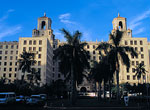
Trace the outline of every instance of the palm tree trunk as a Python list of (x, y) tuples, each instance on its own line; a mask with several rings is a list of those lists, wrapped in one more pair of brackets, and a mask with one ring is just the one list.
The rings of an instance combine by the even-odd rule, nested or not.
[[(72, 89), (71, 100), (71, 104), (74, 105), (76, 100), (76, 83), (74, 73), (74, 65), (72, 61), (71, 63), (71, 75), (72, 85)], [(74, 59), (75, 53), (75, 49), (73, 49), (73, 61)]]
[(102, 99), (101, 98), (101, 84), (99, 80), (98, 85), (98, 100)]
[(104, 99), (106, 99), (106, 95), (105, 88), (105, 80), (103, 86), (103, 87)]
[(120, 94), (119, 85), (119, 62), (117, 60), (116, 67), (116, 74), (117, 86), (117, 101), (119, 101)]
[(109, 102), (111, 99), (111, 80), (109, 78)]

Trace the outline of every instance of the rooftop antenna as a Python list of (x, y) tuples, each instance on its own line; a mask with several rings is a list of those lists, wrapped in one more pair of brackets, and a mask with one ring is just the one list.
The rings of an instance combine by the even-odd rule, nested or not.
[(46, 17), (46, 13), (44, 11), (44, 17)]
[(118, 13), (118, 17), (120, 17), (119, 11)]

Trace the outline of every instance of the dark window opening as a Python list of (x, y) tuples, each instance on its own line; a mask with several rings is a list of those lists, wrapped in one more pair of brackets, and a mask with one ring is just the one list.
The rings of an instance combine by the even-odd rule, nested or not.
[(119, 23), (119, 28), (121, 28), (122, 30), (123, 26), (121, 20)]
[(41, 28), (45, 30), (46, 29), (46, 25), (45, 21), (42, 21), (42, 27)]

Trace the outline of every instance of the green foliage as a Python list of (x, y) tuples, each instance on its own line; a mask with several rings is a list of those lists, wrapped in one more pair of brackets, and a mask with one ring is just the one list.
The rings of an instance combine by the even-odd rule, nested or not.
[(20, 55), (20, 59), (18, 59), (19, 66), (19, 70), (20, 70), (24, 73), (21, 78), (23, 82), (25, 73), (26, 72), (30, 73), (31, 71), (31, 66), (35, 64), (37, 62), (34, 60), (35, 54), (34, 53), (30, 53), (30, 52), (23, 51), (22, 55), (21, 53)]
[(138, 80), (142, 77), (140, 76), (147, 74), (145, 73), (149, 71), (146, 71), (145, 66), (143, 63), (141, 63), (137, 65), (135, 69), (136, 75), (138, 79)]
[[(66, 80), (70, 80), (71, 76), (71, 74), (75, 75), (74, 76), (74, 80), (78, 82), (76, 83), (81, 83), (83, 79), (83, 77), (87, 76), (84, 74), (83, 73), (84, 69), (89, 68), (89, 64), (88, 60), (90, 57), (88, 53), (84, 48), (87, 44), (88, 43), (83, 42), (81, 43), (80, 39), (82, 35), (79, 31), (77, 31), (72, 35), (67, 31), (64, 29), (61, 30), (64, 35), (65, 39), (66, 37), (67, 43), (65, 44), (58, 47), (60, 48), (57, 48), (54, 52), (54, 59), (58, 59), (60, 60), (59, 67), (61, 68), (59, 68), (62, 74), (63, 72), (64, 76), (65, 74)], [(71, 65), (73, 65), (73, 72), (72, 74), (71, 71)]]

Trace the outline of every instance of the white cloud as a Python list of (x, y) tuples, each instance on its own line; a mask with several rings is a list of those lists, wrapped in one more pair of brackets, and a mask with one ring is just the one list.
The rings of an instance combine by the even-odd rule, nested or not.
[[(72, 33), (77, 30), (78, 30), (82, 33), (82, 37), (83, 36), (81, 40), (86, 41), (84, 40), (88, 41), (92, 41), (92, 37), (91, 36), (90, 31), (83, 26), (81, 24), (74, 21), (69, 20), (71, 19), (71, 14), (69, 13), (64, 13), (66, 14), (62, 14), (59, 16), (60, 22), (61, 22), (65, 24), (65, 27), (63, 27)], [(56, 31), (53, 33), (57, 36), (55, 37), (61, 40), (61, 41), (65, 41), (65, 38), (63, 37), (64, 35), (60, 32)]]
[(15, 26), (10, 28), (9, 28), (1, 32), (0, 33), (0, 39), (2, 39), (4, 37), (16, 34), (16, 33), (20, 32), (20, 31), (22, 27), (20, 26)]
[(65, 24), (77, 24), (75, 22), (70, 20), (71, 13), (70, 15), (70, 13), (67, 13), (59, 15), (60, 22), (64, 23)]
[(133, 29), (132, 30), (136, 28), (142, 24), (144, 19), (148, 18), (149, 16), (150, 18), (150, 10), (148, 10), (143, 13), (137, 16), (132, 20), (131, 21), (129, 24), (129, 28)]
[(70, 13), (65, 13), (67, 14), (61, 14), (59, 17), (59, 19), (69, 19), (70, 17)]
[(10, 13), (15, 11), (13, 9), (9, 9), (6, 13), (5, 15), (0, 18), (0, 30), (1, 28), (0, 33), (0, 40), (4, 37), (6, 37), (12, 35), (13, 35), (20, 32), (22, 27), (20, 25), (10, 26), (6, 25), (9, 24), (4, 21), (8, 18), (9, 14)]
[(141, 33), (145, 30), (144, 26), (143, 28), (140, 28), (133, 32), (134, 35)]
[(4, 14), (6, 15), (4, 15), (0, 18), (0, 22), (1, 22), (8, 18), (9, 14), (10, 13), (16, 11), (14, 9), (10, 9)]

